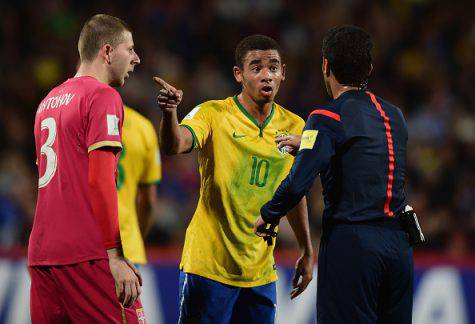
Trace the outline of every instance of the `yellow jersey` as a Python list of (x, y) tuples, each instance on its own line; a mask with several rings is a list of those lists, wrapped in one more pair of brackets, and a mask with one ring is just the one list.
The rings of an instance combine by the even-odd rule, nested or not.
[(253, 226), (260, 213), (261, 206), (270, 199), (278, 186), (288, 173), (293, 162), (293, 157), (284, 150), (279, 150), (275, 142), (275, 137), (284, 134), (301, 134), (305, 123), (301, 118), (275, 103), (267, 120), (261, 125), (248, 113), (235, 96), (222, 100), (209, 101), (199, 105), (189, 112), (180, 125), (186, 127), (193, 133), (193, 147), (197, 148), (201, 181), (200, 196), (197, 208), (187, 229), (180, 268), (185, 272), (199, 275), (223, 283), (240, 287), (251, 287), (263, 285), (277, 280), (273, 256), (274, 245), (268, 246), (263, 239), (253, 234)]
[(136, 207), (137, 192), (139, 184), (151, 184), (156, 183), (161, 180), (161, 167), (157, 136), (154, 128), (151, 122), (143, 116), (129, 107), (124, 106), (124, 118), (122, 138), (122, 144), (123, 148), (120, 157), (118, 165), (118, 179), (117, 183), (120, 232), (124, 254), (132, 263), (147, 263), (143, 239), (140, 230)]

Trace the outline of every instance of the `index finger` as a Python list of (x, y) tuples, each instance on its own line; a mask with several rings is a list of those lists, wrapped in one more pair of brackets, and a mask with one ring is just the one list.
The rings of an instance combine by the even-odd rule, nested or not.
[(132, 307), (136, 301), (139, 295), (138, 292), (137, 285), (138, 287), (138, 282), (131, 284), (131, 296), (129, 302), (129, 307)]
[(116, 281), (115, 285), (117, 297), (119, 298), (120, 301), (120, 298), (123, 293), (123, 285), (119, 283)]
[(162, 79), (158, 77), (153, 77), (153, 80), (159, 85), (168, 91), (170, 91), (175, 92), (176, 90), (175, 88)]
[(129, 301), (130, 301), (132, 292), (129, 283), (125, 282), (124, 283), (124, 289), (123, 296), (123, 300), (122, 302), (124, 307), (128, 307)]
[(264, 237), (268, 235), (268, 234), (265, 229), (266, 228), (262, 228), (262, 226), (255, 226), (254, 228), (254, 232), (257, 236)]
[(126, 262), (128, 265), (133, 271), (137, 277), (139, 282), (140, 286), (142, 286), (142, 277), (140, 272), (134, 264), (129, 261), (131, 260), (126, 259)]
[(297, 287), (292, 290), (290, 295), (291, 299), (293, 299), (300, 295), (303, 291), (302, 287), (300, 286)]
[(267, 235), (268, 234), (264, 233), (258, 231), (253, 232), (258, 236), (261, 237), (267, 237)]
[(283, 141), (278, 143), (277, 142), (277, 146), (279, 149), (285, 146), (290, 146), (290, 148), (292, 148), (291, 144), (293, 144), (289, 141)]
[(289, 139), (289, 137), (290, 136), (286, 135), (281, 136), (283, 135), (275, 137), (275, 142), (278, 142)]
[(302, 275), (302, 279), (299, 285), (301, 286), (303, 292), (306, 289), (312, 280), (312, 275), (306, 274), (304, 275)]
[(295, 271), (294, 276), (292, 280), (292, 281), (293, 288), (297, 288), (295, 287), (299, 286), (299, 281), (301, 276), (301, 272), (302, 272), (300, 268), (296, 268)]

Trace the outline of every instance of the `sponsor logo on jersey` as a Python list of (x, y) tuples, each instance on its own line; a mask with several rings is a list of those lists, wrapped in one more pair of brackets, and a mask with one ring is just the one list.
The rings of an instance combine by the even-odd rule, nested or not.
[(243, 135), (235, 134), (237, 133), (233, 132), (232, 137), (235, 138), (241, 138), (247, 136), (245, 134)]

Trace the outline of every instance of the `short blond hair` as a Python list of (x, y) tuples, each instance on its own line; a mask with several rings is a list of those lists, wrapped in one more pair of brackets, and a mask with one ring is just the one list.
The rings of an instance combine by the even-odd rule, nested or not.
[(122, 20), (116, 17), (105, 14), (97, 14), (87, 20), (82, 29), (79, 37), (78, 48), (81, 62), (90, 62), (94, 60), (100, 48), (105, 44), (110, 44), (115, 46), (121, 42), (123, 38), (123, 32), (127, 31), (131, 32), (131, 28)]

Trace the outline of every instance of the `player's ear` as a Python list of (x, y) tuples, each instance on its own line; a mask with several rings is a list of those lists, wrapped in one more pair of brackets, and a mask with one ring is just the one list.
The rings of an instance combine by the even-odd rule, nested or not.
[(112, 46), (109, 44), (105, 44), (101, 47), (100, 51), (100, 55), (104, 60), (107, 64), (111, 64), (111, 54), (113, 50)]
[(370, 67), (370, 69), (368, 73), (368, 76), (371, 75), (371, 74), (373, 70), (373, 65), (371, 62)]
[(282, 81), (286, 80), (285, 79), (285, 77), (286, 65), (284, 64), (281, 65), (282, 77)]
[(242, 77), (242, 73), (241, 69), (237, 66), (234, 66), (233, 70), (234, 76), (235, 78), (238, 83), (242, 83), (243, 79)]

